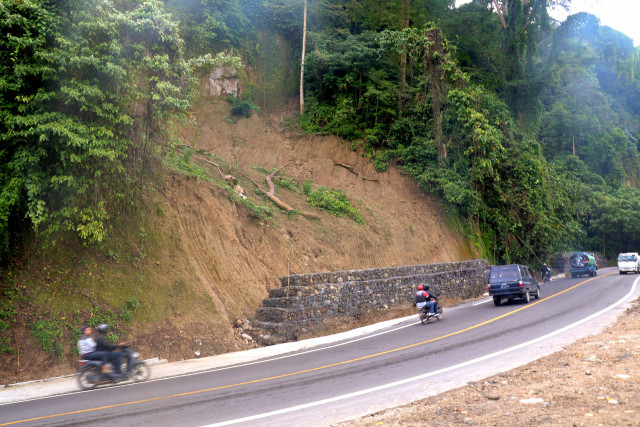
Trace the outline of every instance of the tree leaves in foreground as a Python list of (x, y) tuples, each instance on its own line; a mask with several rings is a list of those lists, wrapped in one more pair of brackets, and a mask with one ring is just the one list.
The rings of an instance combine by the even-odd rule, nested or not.
[(182, 57), (182, 44), (175, 24), (157, 1), (148, 1), (128, 10), (118, 10), (118, 2), (103, 0), (84, 4), (38, 0), (19, 2), (3, 0), (0, 4), (0, 30), (7, 35), (0, 46), (0, 88), (1, 122), (0, 181), (2, 196), (0, 204), (0, 252), (6, 255), (15, 226), (24, 218), (36, 229), (49, 235), (58, 231), (72, 231), (86, 242), (100, 242), (106, 236), (106, 223), (135, 204), (135, 194), (150, 167), (150, 160), (162, 138), (161, 120), (174, 111), (186, 108), (192, 86), (188, 68)]

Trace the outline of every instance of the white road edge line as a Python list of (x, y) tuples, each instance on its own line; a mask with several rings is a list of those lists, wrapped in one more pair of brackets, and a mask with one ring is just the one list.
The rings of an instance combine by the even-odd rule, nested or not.
[(489, 302), (493, 300), (492, 298), (488, 298), (490, 299), (483, 300), (472, 304), (472, 306), (475, 306)]
[[(364, 336), (359, 338), (349, 339), (340, 343), (317, 347), (303, 351), (297, 351), (297, 352), (258, 360), (235, 365), (225, 366), (191, 373), (183, 374), (165, 378), (161, 378), (151, 381), (158, 381), (201, 374), (204, 373), (215, 372), (253, 365), (257, 364), (266, 363), (274, 361), (307, 354), (334, 348), (350, 344), (400, 330), (409, 327), (421, 324), (421, 321), (413, 322), (369, 335)], [(411, 321), (411, 318), (418, 315), (417, 313), (414, 315), (408, 316), (399, 319), (402, 323)], [(460, 309), (461, 305), (446, 309), (448, 312)]]
[(489, 359), (539, 342), (564, 332), (589, 321), (611, 310), (627, 301), (633, 294), (640, 279), (640, 277), (635, 280), (629, 293), (612, 305), (581, 320), (550, 333), (527, 342), (490, 354), (465, 362), (418, 376), (351, 393), (301, 405), (265, 413), (208, 425), (202, 427), (214, 427), (230, 425), (244, 422), (253, 421), (272, 416), (283, 414), (326, 404), (394, 387), (421, 380)]
[[(216, 372), (265, 363), (298, 356), (316, 352), (343, 346), (400, 330), (409, 327), (421, 324), (421, 321), (412, 321), (410, 320), (419, 314), (416, 314), (397, 319), (399, 323), (412, 322), (397, 327), (357, 338), (349, 339), (348, 338), (341, 342), (324, 346), (321, 344), (316, 347), (302, 351), (291, 350), (293, 352), (282, 355), (268, 357), (263, 359), (226, 366), (223, 366), (195, 372), (181, 374), (163, 378), (152, 379), (146, 382), (160, 381), (177, 378), (185, 377), (207, 373)], [(453, 307), (447, 309), (447, 313), (462, 308), (462, 305)], [(130, 384), (124, 384), (122, 386), (132, 385)]]

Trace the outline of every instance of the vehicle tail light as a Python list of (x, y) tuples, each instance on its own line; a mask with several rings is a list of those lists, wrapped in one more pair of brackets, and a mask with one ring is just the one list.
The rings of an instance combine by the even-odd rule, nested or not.
[(521, 280), (519, 283), (519, 287), (523, 287), (523, 283)]

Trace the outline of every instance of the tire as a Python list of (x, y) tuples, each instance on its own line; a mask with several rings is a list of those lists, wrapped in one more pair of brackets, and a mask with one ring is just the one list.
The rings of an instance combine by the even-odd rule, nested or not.
[(577, 276), (573, 273), (571, 273), (571, 277), (574, 278)]
[(494, 297), (493, 299), (495, 307), (496, 306), (500, 306), (501, 304), (501, 298), (498, 297)]
[(140, 382), (148, 380), (151, 374), (150, 367), (144, 362), (139, 362), (131, 369), (130, 379), (134, 382)]
[(523, 295), (522, 300), (523, 298), (523, 304), (528, 304), (530, 302), (531, 298), (530, 297), (530, 293), (527, 289)]
[(77, 378), (77, 382), (79, 386), (82, 390), (90, 390), (95, 388), (98, 384), (99, 379), (101, 376), (100, 368), (94, 366), (93, 367), (83, 368), (78, 374)]
[(426, 314), (422, 314), (420, 317), (421, 323), (423, 324), (427, 324), (429, 320), (428, 321), (428, 316)]
[(436, 319), (439, 320), (441, 320), (443, 315), (443, 309), (438, 304), (438, 310), (436, 315)]
[(540, 293), (541, 291), (539, 286), (537, 289), (536, 295), (535, 293), (535, 298), (536, 300), (540, 299)]

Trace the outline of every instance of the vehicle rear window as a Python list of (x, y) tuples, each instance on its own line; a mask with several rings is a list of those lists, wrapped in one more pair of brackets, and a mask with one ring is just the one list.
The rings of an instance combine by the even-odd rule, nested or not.
[(570, 265), (573, 267), (579, 267), (588, 266), (589, 264), (589, 259), (587, 255), (581, 255), (577, 254), (570, 257)]
[(618, 257), (618, 261), (628, 261), (635, 262), (636, 260), (636, 256), (633, 254), (629, 254), (631, 255), (621, 255)]
[(497, 284), (510, 282), (517, 281), (520, 279), (517, 265), (510, 265), (506, 266), (496, 266), (491, 268), (489, 280), (490, 284)]

